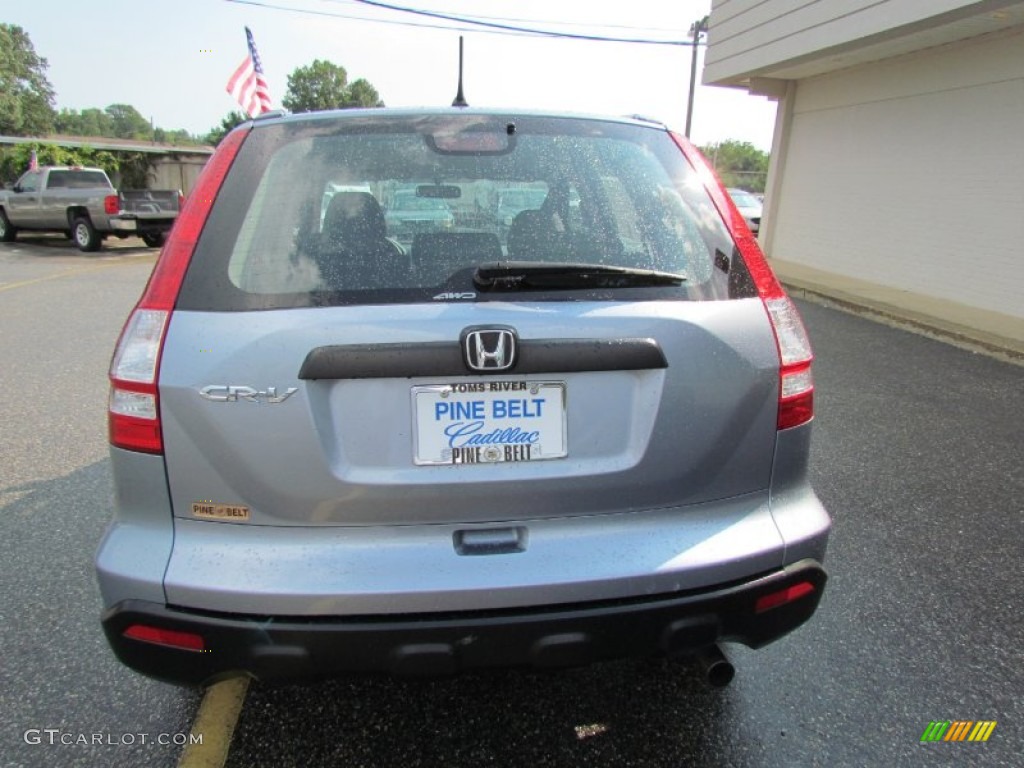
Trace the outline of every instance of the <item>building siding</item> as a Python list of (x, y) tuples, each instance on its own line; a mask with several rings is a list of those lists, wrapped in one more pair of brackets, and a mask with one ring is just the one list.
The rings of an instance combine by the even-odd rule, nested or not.
[(930, 20), (949, 14), (999, 4), (975, 0), (713, 0), (709, 44), (703, 79), (706, 83), (736, 83), (752, 73), (757, 74), (791, 61), (848, 46), (861, 46), (866, 41), (889, 34), (893, 29), (926, 26)]
[(774, 218), (766, 247), (770, 256), (828, 271), (1024, 318), (1024, 150), (1024, 31), (1015, 30), (800, 81), (792, 88), (786, 156), (775, 183)]

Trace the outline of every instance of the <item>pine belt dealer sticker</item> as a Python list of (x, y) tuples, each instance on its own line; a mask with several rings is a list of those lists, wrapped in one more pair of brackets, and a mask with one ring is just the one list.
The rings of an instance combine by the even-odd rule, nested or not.
[(243, 522), (250, 521), (250, 511), (248, 507), (239, 505), (217, 504), (209, 502), (193, 502), (191, 509), (193, 517), (205, 519)]

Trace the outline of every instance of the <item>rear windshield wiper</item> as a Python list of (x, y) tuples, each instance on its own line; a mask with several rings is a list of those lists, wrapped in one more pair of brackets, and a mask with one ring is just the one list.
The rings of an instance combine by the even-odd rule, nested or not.
[(578, 263), (524, 262), (509, 261), (479, 265), (472, 279), (479, 290), (526, 290), (592, 288), (619, 288), (680, 285), (686, 280), (684, 276), (668, 272), (612, 266)]

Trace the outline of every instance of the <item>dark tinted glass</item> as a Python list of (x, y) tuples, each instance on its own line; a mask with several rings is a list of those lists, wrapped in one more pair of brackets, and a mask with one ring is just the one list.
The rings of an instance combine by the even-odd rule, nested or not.
[(110, 184), (107, 178), (102, 172), (94, 171), (54, 170), (49, 173), (47, 181), (47, 188), (66, 188), (73, 189), (110, 188)]

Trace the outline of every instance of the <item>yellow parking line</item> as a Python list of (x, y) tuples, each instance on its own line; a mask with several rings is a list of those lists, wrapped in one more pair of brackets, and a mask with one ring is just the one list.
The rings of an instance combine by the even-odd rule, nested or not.
[[(249, 683), (249, 678), (241, 677), (224, 681), (211, 686), (206, 692), (193, 725), (190, 739), (178, 762), (178, 768), (222, 768), (227, 760), (231, 741), (245, 698)], [(193, 737), (202, 736), (202, 743), (193, 743)]]
[(1, 292), (42, 282), (89, 273), (122, 265), (126, 261), (116, 261), (88, 267), (66, 270), (62, 272), (41, 277), (7, 284), (0, 284), (0, 292)]

